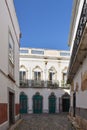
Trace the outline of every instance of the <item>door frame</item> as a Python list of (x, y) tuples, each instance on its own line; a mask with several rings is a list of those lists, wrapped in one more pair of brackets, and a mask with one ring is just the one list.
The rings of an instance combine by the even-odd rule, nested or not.
[[(8, 120), (9, 120), (9, 126), (15, 123), (15, 91), (8, 87)], [(10, 105), (12, 105), (12, 109), (10, 113)], [(10, 96), (12, 97), (12, 101), (10, 100)], [(11, 101), (11, 102), (10, 101)], [(11, 103), (11, 104), (10, 104)], [(11, 116), (12, 116), (12, 117)]]
[(63, 105), (64, 99), (67, 100), (69, 100), (69, 109), (70, 107), (70, 96), (67, 92), (65, 93), (64, 93), (61, 99), (62, 99), (62, 112), (66, 112), (68, 111), (63, 111), (63, 107), (64, 103)]

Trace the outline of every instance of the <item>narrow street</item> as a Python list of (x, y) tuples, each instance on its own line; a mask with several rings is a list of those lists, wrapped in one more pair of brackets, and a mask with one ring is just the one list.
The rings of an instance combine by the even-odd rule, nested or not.
[(67, 114), (63, 113), (59, 114), (32, 114), (24, 115), (22, 116), (23, 120), (19, 125), (19, 126), (16, 127), (15, 130), (71, 130), (69, 129), (70, 125), (69, 127), (69, 122), (67, 118)]

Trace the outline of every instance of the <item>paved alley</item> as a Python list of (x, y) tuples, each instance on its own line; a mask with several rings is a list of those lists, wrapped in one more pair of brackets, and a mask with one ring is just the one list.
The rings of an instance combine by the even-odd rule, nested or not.
[(67, 114), (63, 113), (61, 114), (33, 114), (23, 115), (23, 121), (18, 125), (20, 126), (16, 126), (18, 127), (14, 129), (17, 130), (70, 130), (69, 127), (69, 123), (67, 118)]

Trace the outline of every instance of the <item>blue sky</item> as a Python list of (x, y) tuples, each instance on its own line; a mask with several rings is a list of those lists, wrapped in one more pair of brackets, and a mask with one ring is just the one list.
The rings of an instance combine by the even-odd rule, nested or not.
[(18, 18), (21, 31), (22, 35), (21, 41), (21, 47), (41, 48), (50, 49), (65, 50), (69, 49), (68, 44), (68, 38), (69, 34), (71, 17), (72, 7), (73, 0), (14, 0), (16, 11)]

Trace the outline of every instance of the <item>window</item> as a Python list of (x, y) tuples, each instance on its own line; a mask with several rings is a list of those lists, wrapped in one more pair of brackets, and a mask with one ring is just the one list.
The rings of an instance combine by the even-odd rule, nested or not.
[(12, 64), (14, 64), (14, 44), (11, 34), (9, 32), (9, 59)]
[(52, 80), (53, 74), (51, 71), (49, 74), (49, 80)]
[(64, 86), (66, 83), (67, 78), (67, 74), (63, 72), (63, 78), (62, 85)]
[(54, 80), (56, 79), (55, 74), (54, 72), (49, 72), (49, 80), (53, 81)]
[(42, 78), (42, 70), (39, 66), (35, 66), (35, 68), (33, 70), (33, 79), (36, 80), (41, 80)]
[(33, 54), (37, 54), (44, 55), (44, 51), (40, 50), (31, 50), (32, 55)]
[(67, 75), (66, 73), (63, 73), (63, 80), (66, 81)]
[(20, 71), (20, 79), (21, 81), (25, 81), (26, 79), (26, 72), (24, 71)]
[(27, 50), (20, 50), (20, 53), (29, 53), (29, 51)]
[(70, 56), (70, 53), (68, 52), (60, 52), (60, 56)]
[(9, 62), (8, 67), (8, 71), (9, 75), (13, 80), (14, 78), (14, 43), (11, 33), (9, 31), (9, 36), (8, 49), (8, 60), (9, 60), (8, 64)]
[(56, 71), (54, 67), (51, 67), (49, 70), (49, 80), (54, 81), (52, 80), (56, 80)]
[(34, 72), (34, 80), (41, 80), (41, 72)]

